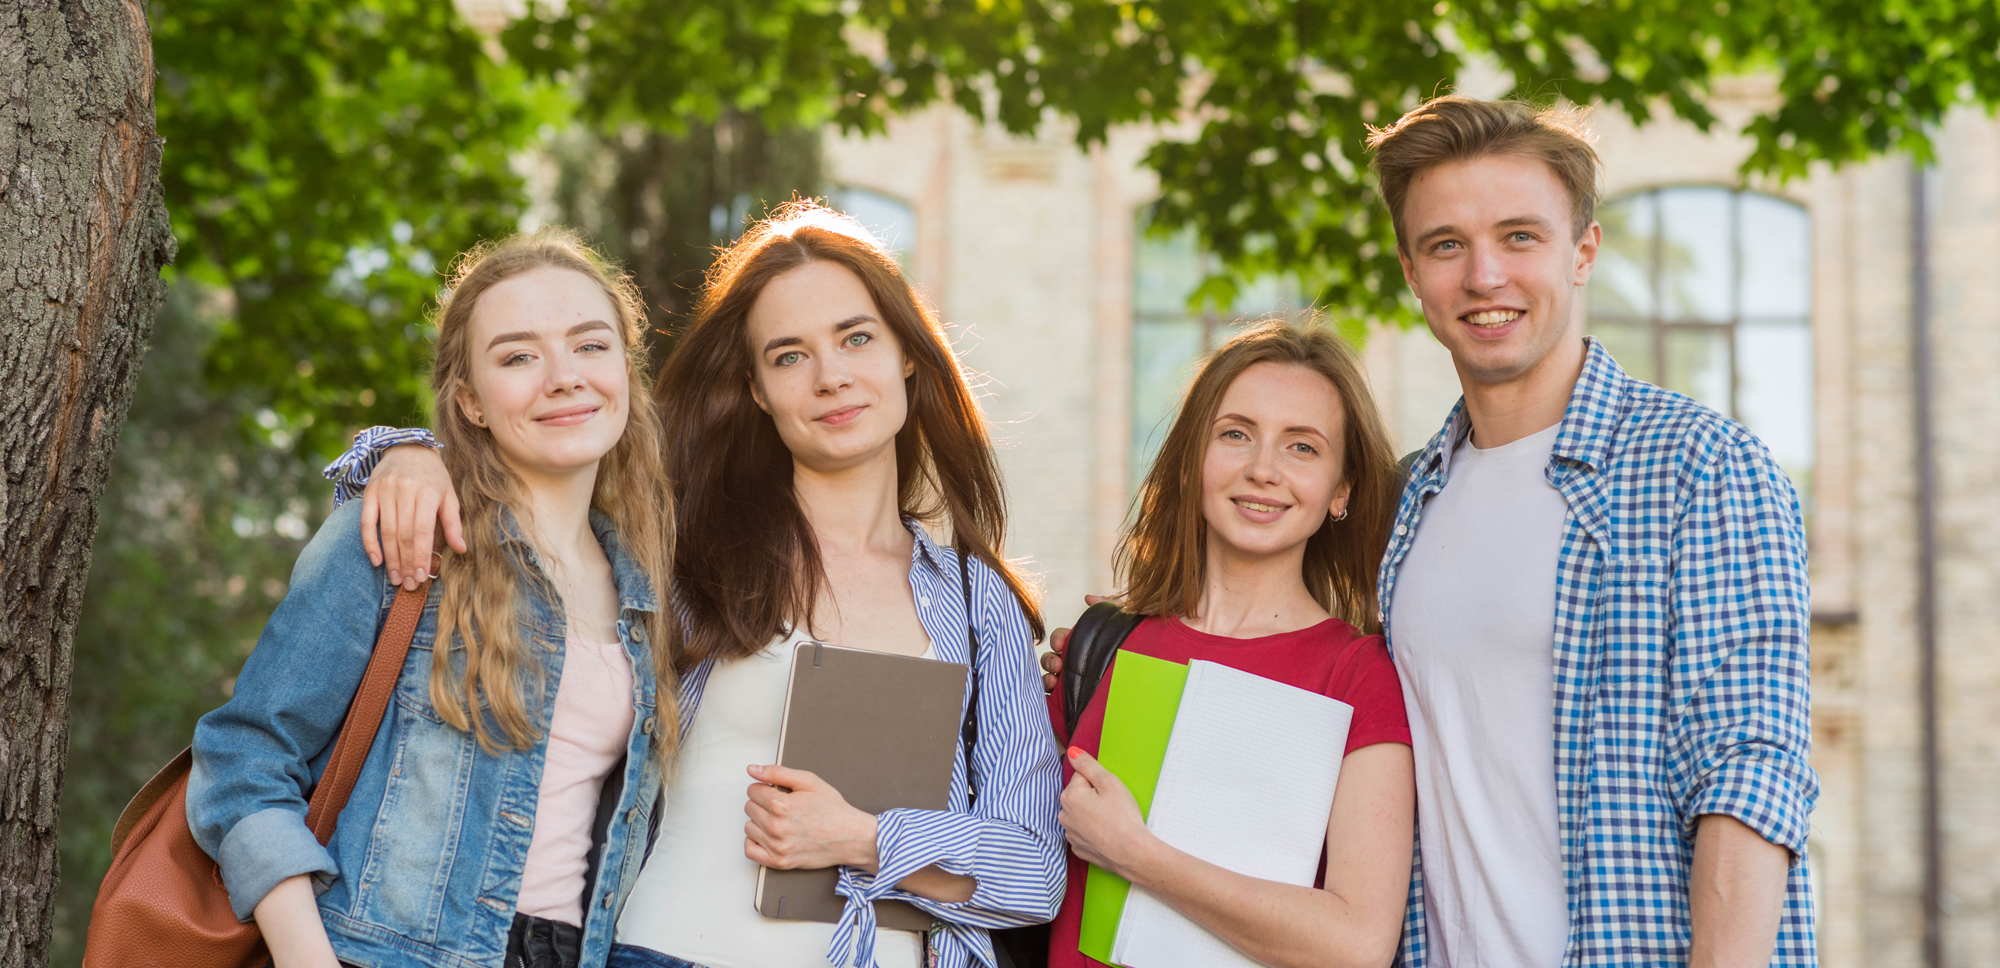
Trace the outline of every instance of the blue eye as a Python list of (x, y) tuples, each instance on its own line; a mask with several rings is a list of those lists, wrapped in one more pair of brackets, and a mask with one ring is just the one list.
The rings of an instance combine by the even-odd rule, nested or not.
[(1319, 451), (1311, 445), (1302, 441), (1294, 444), (1293, 447), (1298, 452), (1308, 455), (1317, 455)]
[(501, 363), (502, 367), (513, 366), (521, 362), (531, 360), (533, 356), (525, 352), (517, 352), (508, 355), (502, 359)]
[(608, 344), (598, 341), (591, 341), (578, 347), (579, 351), (585, 351), (596, 352), (607, 351), (611, 348)]
[(796, 351), (790, 351), (781, 354), (774, 361), (774, 365), (781, 367), (788, 367), (798, 362), (803, 359), (803, 354)]

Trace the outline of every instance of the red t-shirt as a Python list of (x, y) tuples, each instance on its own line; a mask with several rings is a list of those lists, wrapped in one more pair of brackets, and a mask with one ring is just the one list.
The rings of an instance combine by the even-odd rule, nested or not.
[[(1185, 664), (1195, 659), (1211, 661), (1333, 698), (1354, 707), (1345, 752), (1384, 742), (1409, 744), (1411, 739), (1398, 676), (1381, 636), (1365, 636), (1342, 620), (1333, 618), (1303, 630), (1258, 638), (1239, 639), (1209, 634), (1190, 628), (1178, 618), (1147, 618), (1131, 632), (1120, 649)], [(1077, 951), (1087, 863), (1068, 854), (1068, 883), (1063, 905), (1051, 928), (1050, 968), (1090, 968), (1104, 964)], [(1077, 724), (1076, 734), (1067, 742), (1095, 756), (1098, 752), (1104, 722), (1105, 702), (1116, 667), (1116, 657)], [(1061, 691), (1049, 699), (1059, 736), (1062, 730)], [(1066, 785), (1072, 772), (1065, 757), (1063, 778)]]

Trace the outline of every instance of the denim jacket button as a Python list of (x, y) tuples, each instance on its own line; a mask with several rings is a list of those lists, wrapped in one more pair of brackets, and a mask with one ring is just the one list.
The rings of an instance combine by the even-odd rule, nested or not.
[(631, 626), (631, 636), (634, 642), (643, 644), (646, 640), (646, 631), (643, 623), (633, 623)]
[(642, 733), (649, 735), (654, 731), (654, 726), (655, 722), (654, 717), (649, 716), (643, 722), (641, 728)]
[(601, 906), (607, 909), (611, 907), (614, 901), (614, 895), (611, 893), (606, 893), (603, 898)]

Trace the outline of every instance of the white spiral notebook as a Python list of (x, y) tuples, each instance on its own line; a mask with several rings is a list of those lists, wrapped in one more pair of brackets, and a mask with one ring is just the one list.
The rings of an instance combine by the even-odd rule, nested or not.
[[(1233, 872), (1300, 886), (1313, 885), (1354, 708), (1338, 700), (1208, 661), (1192, 661), (1148, 818), (1148, 827), (1167, 844)], [(1126, 903), (1113, 947), (1113, 962), (1132, 968), (1211, 968), (1222, 965), (1255, 968), (1257, 964), (1217, 937), (1135, 885)]]

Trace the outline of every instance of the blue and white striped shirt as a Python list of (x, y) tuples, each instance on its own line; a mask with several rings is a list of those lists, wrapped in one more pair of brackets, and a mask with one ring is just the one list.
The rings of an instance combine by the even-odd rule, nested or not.
[[(1684, 965), (1691, 936), (1689, 886), (1696, 820), (1707, 813), (1732, 816), (1794, 854), (1772, 966), (1816, 965), (1813, 913), (1805, 851), (1808, 819), (1818, 788), (1809, 758), (1809, 596), (1804, 532), (1795, 490), (1763, 444), (1744, 427), (1685, 397), (1629, 377), (1596, 340), (1589, 340), (1585, 365), (1570, 400), (1545, 475), (1569, 504), (1558, 556), (1554, 643), (1554, 750), (1560, 839), (1571, 920), (1563, 966)], [(1411, 468), (1379, 579), (1380, 602), (1393, 603), (1395, 581), (1428, 499), (1445, 487), (1452, 449), (1472, 430), (1462, 400)], [(1424, 968), (1427, 954), (1425, 898), (1420, 862), (1413, 872), (1401, 959), (1404, 968)]]
[[(997, 968), (987, 929), (1032, 925), (1054, 919), (1066, 887), (1065, 838), (1057, 820), (1061, 787), (1060, 755), (1048, 716), (1033, 639), (1022, 605), (999, 574), (975, 559), (971, 572), (971, 602), (979, 644), (976, 674), (979, 678), (978, 737), (971, 767), (979, 797), (968, 810), (967, 762), (962, 747), (954, 764), (948, 811), (893, 809), (878, 815), (878, 874), (842, 868), (839, 891), (849, 899), (827, 957), (836, 964), (873, 965), (874, 899), (905, 900), (935, 917), (931, 945), (939, 968)], [(942, 661), (968, 662), (967, 619), (956, 550), (938, 545), (915, 521), (904, 520), (914, 539), (909, 579), (919, 618)], [(435, 443), (425, 431), (372, 428), (356, 438), (355, 447), (325, 470), (336, 483), (336, 500), (343, 501), (360, 492), (384, 449), (400, 443)], [(972, 898), (962, 902), (940, 902), (894, 889), (903, 878), (930, 865), (977, 880)], [(690, 728), (713, 666), (712, 659), (681, 678), (683, 734)]]

